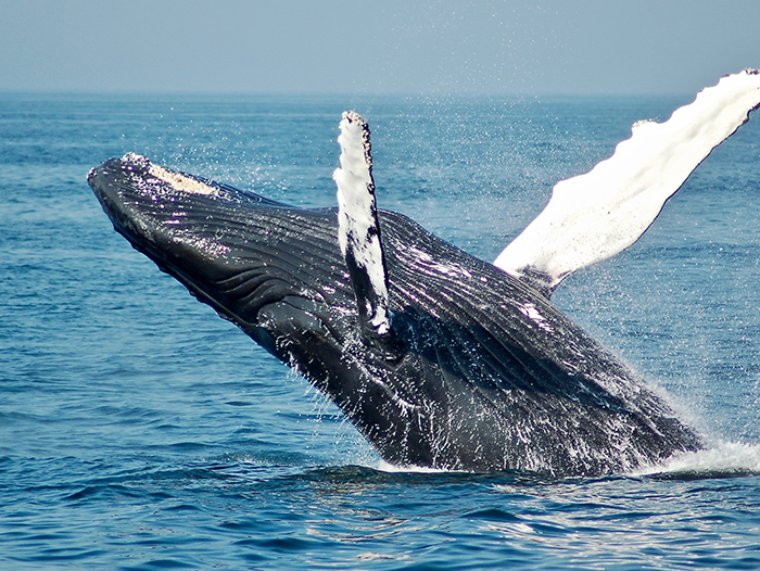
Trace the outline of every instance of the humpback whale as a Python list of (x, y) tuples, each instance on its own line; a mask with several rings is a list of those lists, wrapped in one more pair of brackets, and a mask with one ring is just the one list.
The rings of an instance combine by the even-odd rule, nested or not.
[(357, 113), (345, 112), (339, 124), (340, 165), (334, 172), (339, 207), (299, 208), (198, 176), (172, 170), (135, 153), (108, 160), (88, 173), (88, 182), (118, 232), (188, 290), (327, 395), (387, 462), (400, 466), (473, 471), (518, 470), (557, 476), (591, 476), (630, 470), (704, 447), (704, 437), (677, 416), (666, 398), (561, 313), (550, 301), (552, 292), (571, 273), (622, 251), (647, 231), (665, 203), (711, 150), (734, 132), (760, 103), (760, 72), (749, 70), (724, 77), (662, 123), (635, 124), (631, 138), (619, 144), (613, 155), (585, 174), (556, 184), (546, 208), (492, 263), (481, 260), (436, 237), (406, 216), (377, 208), (369, 126)]

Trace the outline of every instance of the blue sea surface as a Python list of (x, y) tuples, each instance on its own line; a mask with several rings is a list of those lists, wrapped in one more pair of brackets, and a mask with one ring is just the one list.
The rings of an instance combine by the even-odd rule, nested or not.
[(558, 289), (553, 302), (671, 398), (682, 414), (709, 436), (710, 449), (640, 473), (593, 479), (549, 479), (522, 473), (481, 474), (399, 471), (383, 464), (370, 447), (322, 396), (136, 252), (113, 229), (84, 180), (90, 167), (133, 150), (164, 164), (303, 206), (332, 206), (336, 199), (331, 174), (337, 163), (337, 123), (344, 108), (356, 108), (370, 121), (379, 206), (403, 212), (469, 252), (490, 260), (541, 210), (555, 181), (584, 172), (611, 153), (637, 119), (663, 119), (691, 98), (446, 98), (106, 96), (0, 93), (0, 569), (670, 569), (760, 569), (760, 117), (756, 117), (702, 164), (641, 240), (621, 255), (571, 277)]

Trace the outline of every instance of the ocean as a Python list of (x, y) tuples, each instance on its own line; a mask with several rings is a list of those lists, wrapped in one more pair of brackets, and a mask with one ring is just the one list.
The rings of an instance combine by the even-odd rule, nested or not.
[(89, 168), (132, 150), (160, 163), (303, 206), (334, 206), (332, 171), (337, 165), (337, 124), (344, 108), (362, 112), (372, 128), (374, 167), (379, 207), (403, 212), (464, 250), (491, 260), (543, 208), (555, 181), (584, 172), (611, 153), (637, 119), (663, 119), (694, 96), (589, 98), (89, 95), (0, 93), (0, 569), (406, 569), (760, 569), (760, 226), (760, 117), (756, 117), (703, 162), (641, 240), (619, 256), (573, 275), (557, 290), (553, 302), (671, 399), (682, 415), (706, 434), (711, 449), (644, 471), (601, 478), (552, 479), (525, 473), (484, 474), (404, 471), (385, 465), (329, 402), (133, 249), (113, 229), (84, 180)]

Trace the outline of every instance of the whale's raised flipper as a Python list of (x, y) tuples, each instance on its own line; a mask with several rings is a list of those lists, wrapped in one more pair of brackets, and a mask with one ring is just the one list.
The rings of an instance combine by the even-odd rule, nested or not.
[(590, 172), (557, 183), (547, 206), (519, 236), (504, 249), (494, 262), (496, 266), (514, 276), (521, 278), (549, 294), (572, 272), (617, 254), (635, 242), (655, 220), (667, 200), (679, 189), (690, 174), (718, 144), (730, 136), (748, 119), (749, 113), (760, 105), (760, 70), (748, 70), (722, 78), (717, 85), (702, 90), (691, 104), (679, 108), (663, 123), (648, 121), (634, 124), (630, 138), (618, 144), (613, 155), (595, 166)]
[(372, 166), (369, 125), (355, 112), (345, 112), (339, 125), (340, 131), (338, 142), (341, 148), (340, 167), (334, 171), (333, 178), (336, 183), (339, 208), (338, 218), (339, 224), (338, 238), (341, 251), (345, 259), (356, 298), (361, 328), (364, 333), (385, 336), (391, 333), (388, 286), (388, 281), (378, 219)]

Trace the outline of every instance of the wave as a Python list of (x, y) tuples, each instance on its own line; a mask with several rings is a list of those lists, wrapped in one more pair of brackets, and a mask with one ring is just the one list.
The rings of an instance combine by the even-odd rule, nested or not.
[[(651, 476), (664, 478), (685, 479), (717, 478), (731, 476), (760, 475), (760, 444), (726, 441), (719, 441), (709, 448), (698, 451), (678, 454), (659, 464), (646, 466), (621, 476), (640, 477)], [(415, 473), (430, 474), (453, 473), (467, 473), (463, 472), (414, 466), (397, 466), (381, 460), (365, 465), (368, 469), (389, 473)]]
[(700, 478), (729, 476), (734, 475), (760, 475), (760, 444), (753, 444), (740, 442), (720, 441), (709, 448), (703, 450), (675, 455), (661, 464), (653, 465), (631, 473), (630, 476), (648, 476), (681, 477), (685, 478), (694, 477)]

